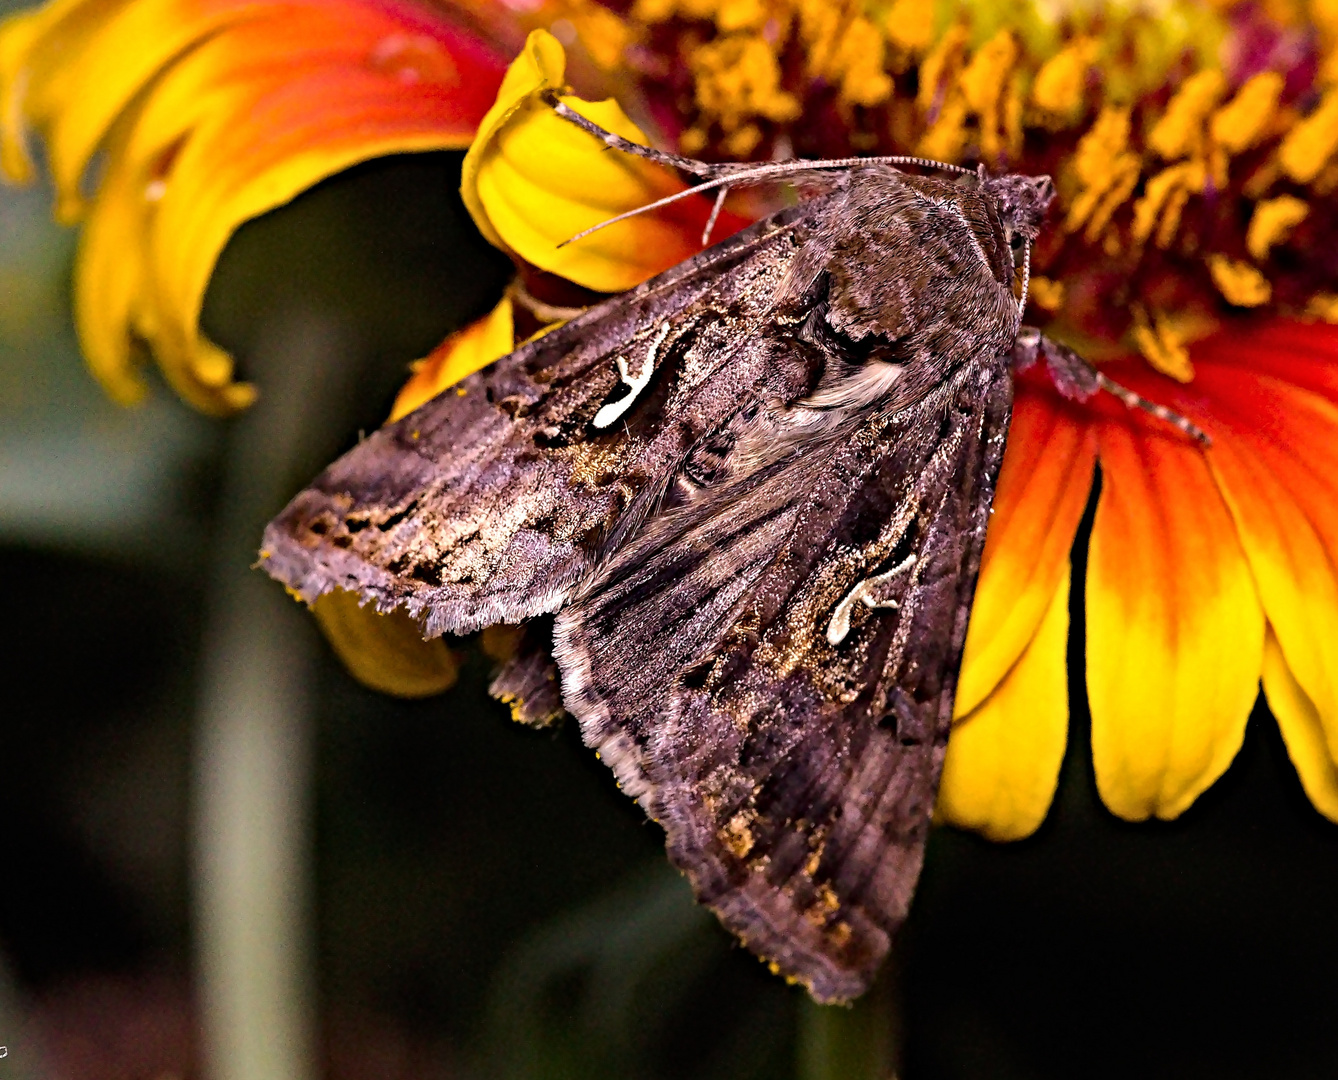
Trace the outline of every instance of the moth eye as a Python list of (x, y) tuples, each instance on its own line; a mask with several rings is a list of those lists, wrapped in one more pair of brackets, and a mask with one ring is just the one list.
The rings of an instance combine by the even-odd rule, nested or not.
[(1009, 242), (1013, 263), (1015, 268), (1020, 267), (1024, 257), (1025, 238), (1019, 232), (1010, 232), (1009, 237)]

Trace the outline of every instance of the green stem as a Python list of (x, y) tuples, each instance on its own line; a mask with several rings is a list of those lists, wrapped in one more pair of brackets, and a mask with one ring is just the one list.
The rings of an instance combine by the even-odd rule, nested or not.
[(900, 1038), (900, 1012), (896, 981), (890, 962), (869, 992), (849, 1006), (818, 1005), (805, 995), (800, 1006), (798, 1020), (798, 1080), (892, 1080), (898, 1073)]

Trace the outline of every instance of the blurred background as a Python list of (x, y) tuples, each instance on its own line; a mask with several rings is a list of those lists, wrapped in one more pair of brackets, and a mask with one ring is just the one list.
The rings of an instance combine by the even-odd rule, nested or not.
[(0, 1080), (161, 1080), (225, 1075), (201, 1040), (201, 967), (250, 960), (202, 955), (197, 932), (246, 883), (207, 843), (222, 727), (242, 723), (272, 819), (249, 819), (242, 789), (236, 845), (269, 845), (291, 891), (295, 949), (283, 1002), (311, 1037), (312, 1075), (338, 1080), (627, 1078), (853, 1080), (885, 1074), (889, 1042), (909, 1078), (1332, 1077), (1338, 1070), (1338, 831), (1309, 807), (1262, 703), (1233, 769), (1177, 823), (1124, 826), (1095, 799), (1082, 705), (1082, 603), (1075, 601), (1071, 672), (1075, 720), (1058, 802), (1037, 837), (1008, 847), (937, 829), (911, 919), (873, 1002), (854, 1010), (817, 1009), (730, 942), (663, 858), (662, 839), (567, 725), (554, 734), (522, 729), (485, 692), (490, 663), (474, 640), (459, 641), (460, 679), (444, 696), (408, 703), (373, 694), (349, 679), (302, 609), (251, 567), (262, 524), (326, 462), (379, 424), (413, 360), (497, 299), (509, 266), (477, 237), (457, 198), (459, 154), (424, 154), (360, 166), (243, 229), (228, 249), (208, 295), (203, 326), (261, 387), (262, 402), (238, 421), (214, 421), (190, 411), (162, 386), (139, 408), (113, 406), (84, 371), (70, 323), (69, 282), (74, 235), (50, 223), (48, 192), (0, 189), (0, 663), (6, 692), (0, 716)]

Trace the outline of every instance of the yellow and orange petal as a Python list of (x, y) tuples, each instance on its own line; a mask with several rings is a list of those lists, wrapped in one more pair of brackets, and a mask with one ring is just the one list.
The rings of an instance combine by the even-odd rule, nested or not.
[(1264, 635), (1264, 616), (1234, 525), (1201, 448), (1165, 424), (1159, 429), (1112, 400), (1093, 405), (1103, 483), (1090, 543), (1086, 588), (1088, 693), (1092, 719), (1092, 752), (1098, 792), (1114, 814), (1129, 820), (1178, 817), (1228, 767), (1242, 743), (1247, 718), (1257, 696)]
[(433, 696), (443, 692), (455, 684), (459, 668), (459, 659), (442, 638), (424, 639), (421, 625), (402, 610), (378, 612), (373, 605), (363, 603), (356, 593), (334, 590), (319, 597), (311, 606), (318, 625), (337, 656), (355, 679), (372, 690), (409, 699)]
[[(0, 25), (0, 150), (7, 175), (22, 182), (33, 177), (27, 146), (30, 131), (43, 136), (61, 220), (85, 222), (76, 271), (76, 307), (81, 340), (92, 368), (116, 399), (134, 400), (144, 392), (138, 353), (146, 345), (178, 393), (203, 410), (222, 413), (249, 403), (254, 389), (232, 381), (232, 359), (199, 333), (198, 318), (210, 275), (224, 244), (240, 224), (286, 202), (320, 180), (363, 160), (392, 153), (467, 146), (501, 79), (505, 61), (491, 49), (428, 8), (397, 0), (57, 0)], [(100, 176), (90, 198), (83, 193), (96, 154)]]
[(1038, 371), (1020, 381), (958, 682), (953, 736), (950, 742), (936, 811), (940, 820), (1001, 840), (1021, 838), (1036, 830), (1048, 810), (1064, 755), (1069, 712), (1066, 651), (1071, 548), (1090, 493), (1096, 459), (1096, 439), (1073, 409), (1057, 408), (1045, 378)]
[(470, 374), (512, 351), (515, 341), (512, 300), (505, 296), (488, 315), (450, 336), (427, 357), (415, 364), (413, 375), (400, 391), (393, 405), (388, 419), (392, 421), (403, 417)]
[[(1296, 739), (1288, 739), (1289, 750), (1308, 789), (1319, 790), (1321, 778), (1338, 757), (1338, 471), (1338, 327), (1322, 324), (1278, 324), (1221, 346), (1221, 361), (1203, 372), (1204, 392), (1210, 394), (1221, 445), (1209, 458), (1233, 518), (1274, 639), (1274, 651), (1265, 671), (1267, 696), (1285, 706), (1292, 721), (1306, 711), (1321, 731), (1328, 762), (1317, 759)], [(1334, 799), (1331, 790), (1318, 808), (1333, 817)]]
[(1227, 768), (1239, 746), (1261, 679), (1303, 783), (1320, 812), (1338, 819), (1336, 666), (1338, 657), (1338, 443), (1338, 327), (1274, 320), (1192, 345), (1193, 382), (1182, 386), (1130, 362), (1106, 367), (1113, 378), (1195, 420), (1214, 440), (1206, 451), (1105, 396), (1087, 404), (1104, 483), (1092, 534), (1086, 595), (1089, 691), (1094, 763), (1100, 794), (1112, 811), (1131, 820), (1176, 817)]

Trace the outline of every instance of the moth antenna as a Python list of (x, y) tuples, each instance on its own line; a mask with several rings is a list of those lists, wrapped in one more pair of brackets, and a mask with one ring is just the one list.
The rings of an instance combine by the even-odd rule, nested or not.
[(710, 237), (718, 218), (729, 190), (729, 185), (724, 185), (719, 190), (710, 214), (704, 227), (701, 239), (702, 247), (709, 245)]
[(578, 233), (559, 243), (557, 247), (564, 247), (616, 223), (672, 204), (686, 198), (725, 186), (760, 183), (773, 178), (804, 172), (844, 169), (871, 164), (911, 165), (936, 168), (971, 175), (975, 170), (921, 158), (898, 156), (852, 157), (835, 159), (803, 160), (767, 164), (744, 169), (714, 178), (605, 220)]
[[(734, 175), (751, 175), (754, 170), (740, 163), (711, 163), (636, 143), (599, 126), (563, 102), (556, 91), (548, 90), (543, 99), (564, 119), (604, 142), (609, 147), (665, 165), (679, 169), (692, 175), (714, 180)], [(904, 156), (885, 156), (881, 157), (850, 158), (772, 163), (790, 167), (823, 169), (849, 166), (860, 163), (877, 163), (919, 166), (964, 174), (978, 172), (983, 166), (974, 169), (922, 157)]]
[(608, 147), (661, 164), (677, 168), (692, 175), (710, 178), (720, 177), (740, 167), (735, 164), (713, 164), (633, 142), (601, 127), (564, 103), (555, 91), (549, 90), (543, 97), (559, 116), (604, 142)]

